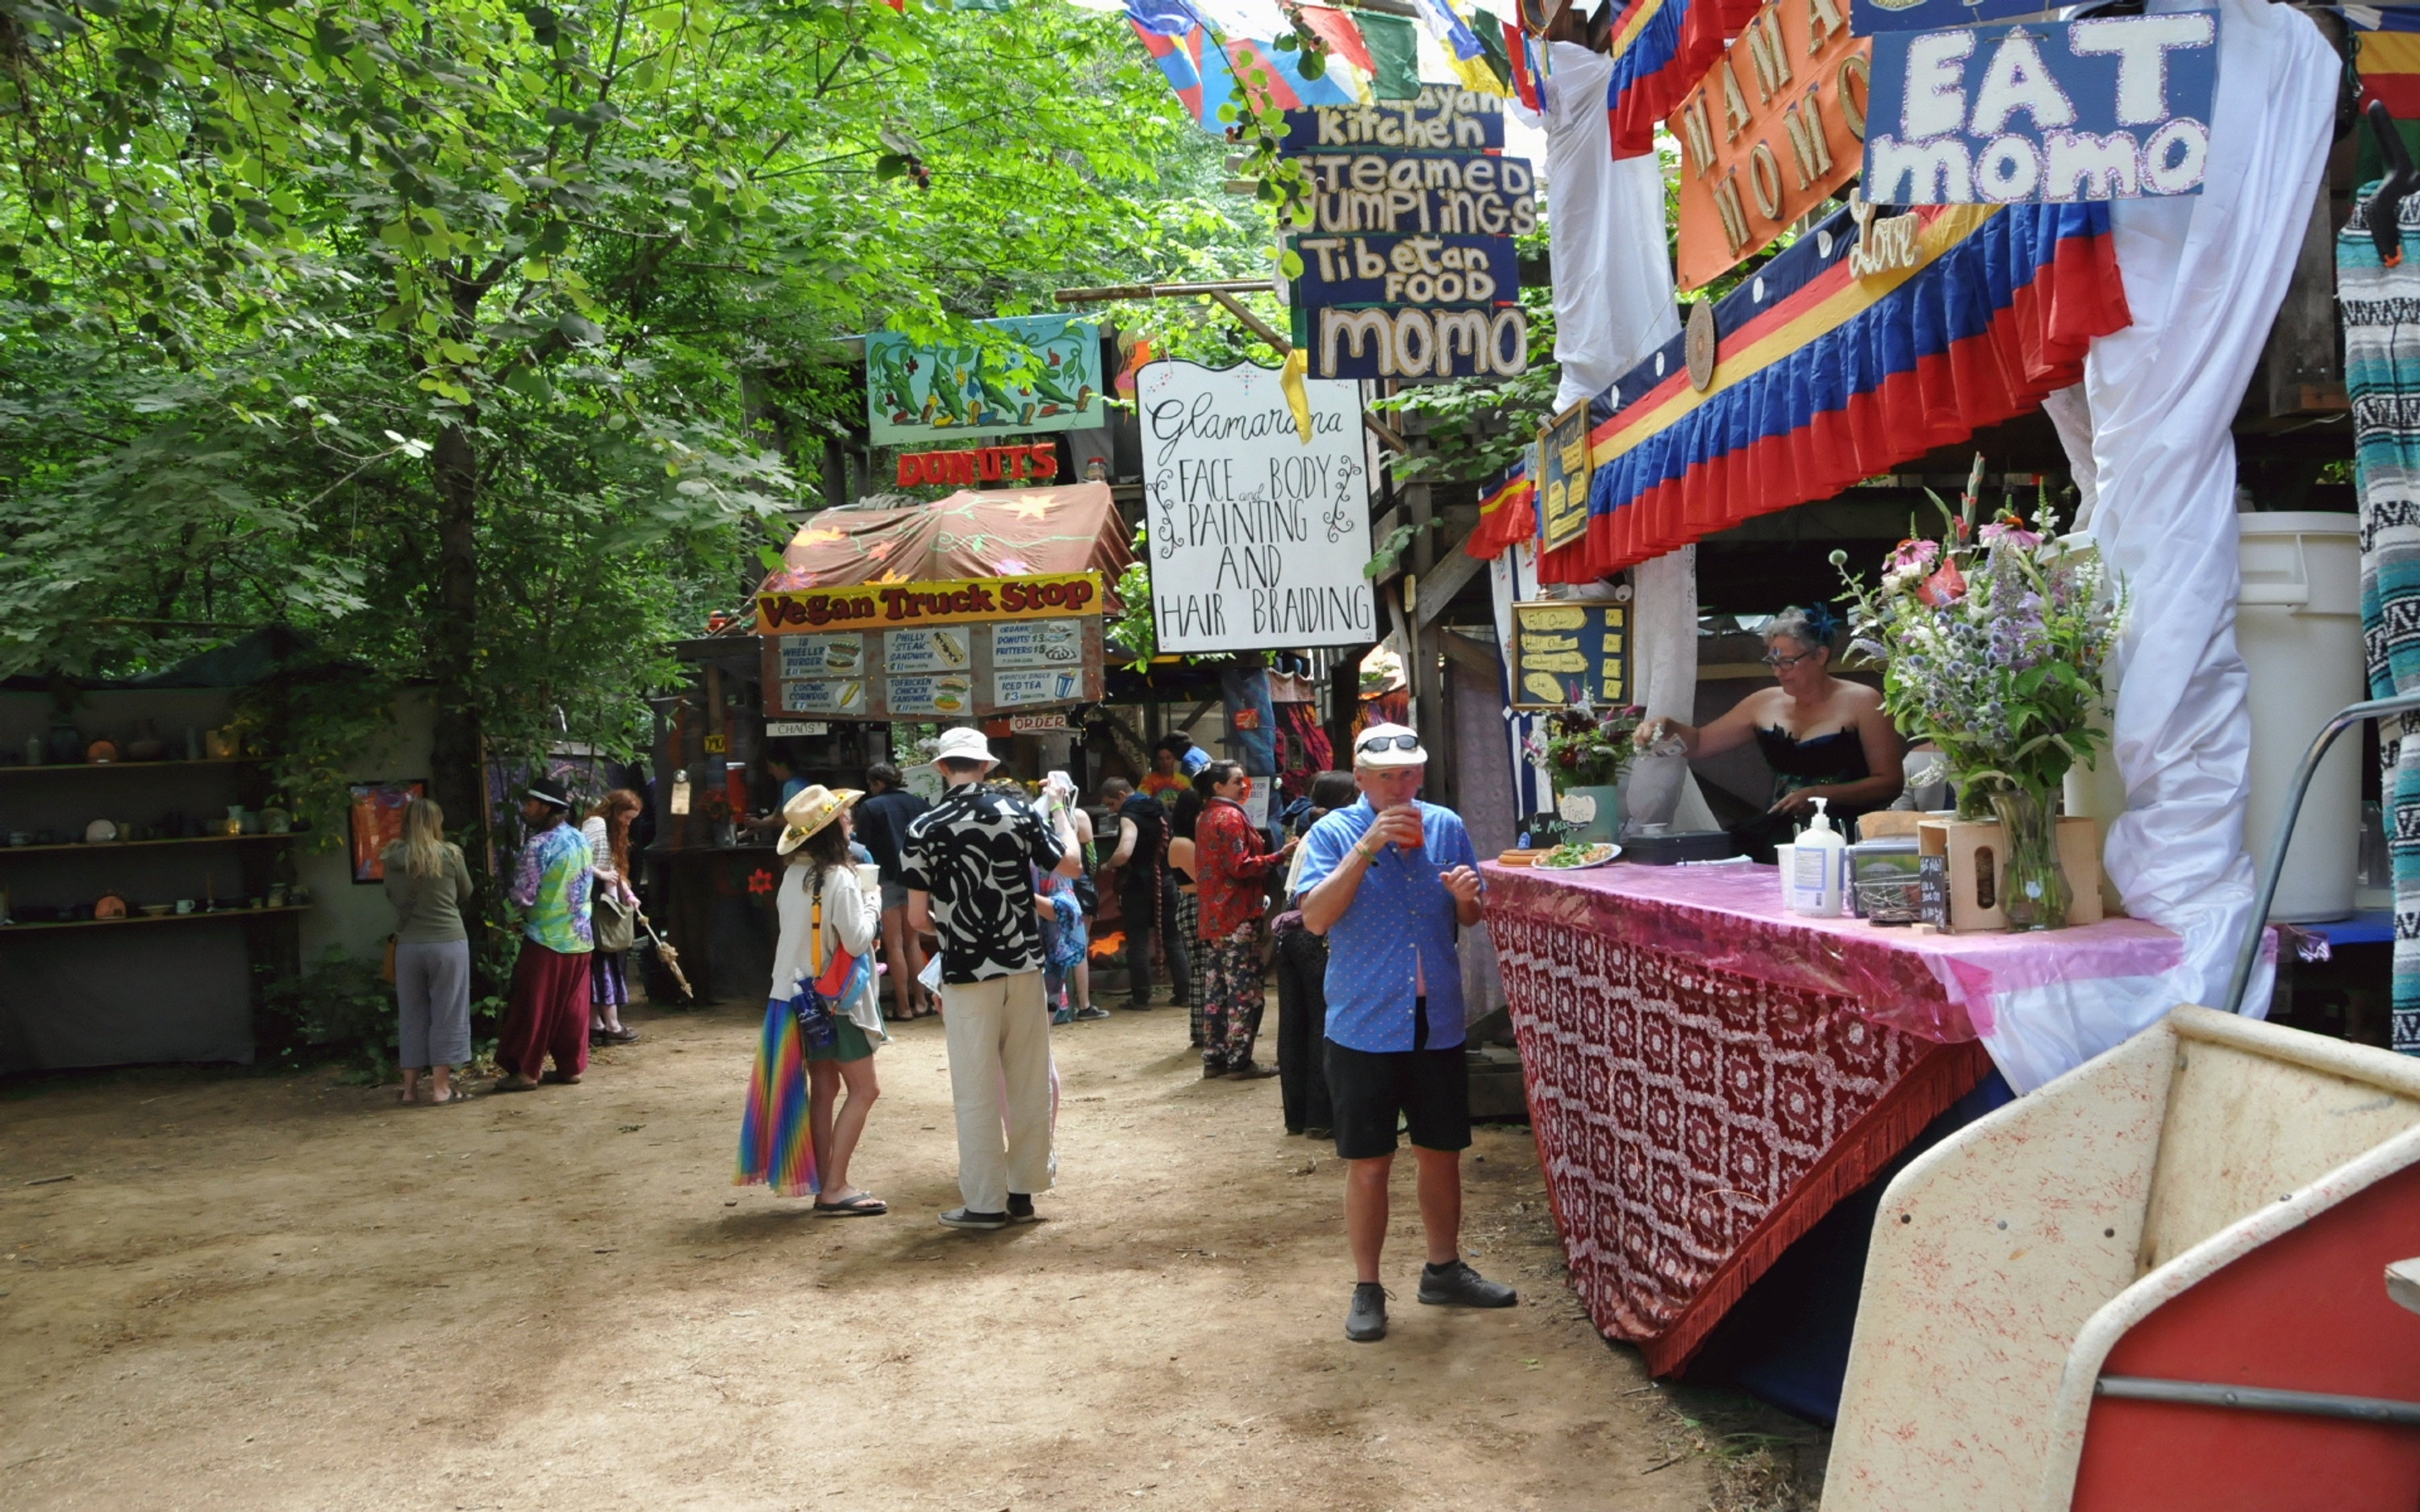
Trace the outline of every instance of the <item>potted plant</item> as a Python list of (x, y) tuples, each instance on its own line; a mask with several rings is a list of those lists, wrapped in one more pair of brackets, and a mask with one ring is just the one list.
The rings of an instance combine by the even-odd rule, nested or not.
[(2045, 497), (2030, 525), (2010, 509), (1977, 529), (1981, 458), (1957, 513), (1933, 495), (1947, 524), (1942, 540), (1906, 539), (1894, 549), (1875, 589), (1846, 573), (1844, 551), (1830, 557), (1842, 570), (1855, 619), (1851, 653), (1885, 663), (1885, 705), (1904, 735), (1940, 748), (1959, 791), (1961, 818), (1996, 817), (2006, 834), (2001, 905), (2012, 930), (2063, 928), (2072, 896), (2055, 845), (2056, 803), (2065, 775), (2077, 761), (2089, 765), (2108, 736), (2090, 722), (2123, 614), (2123, 596), (2094, 553), (2060, 541)]
[(1621, 829), (1622, 814), (1620, 782), (1636, 752), (1631, 739), (1642, 721), (1643, 711), (1634, 705), (1599, 711), (1585, 702), (1544, 715), (1527, 744), (1530, 756), (1549, 771), (1557, 796), (1557, 814), (1568, 826), (1567, 839), (1585, 841), (1616, 841)]

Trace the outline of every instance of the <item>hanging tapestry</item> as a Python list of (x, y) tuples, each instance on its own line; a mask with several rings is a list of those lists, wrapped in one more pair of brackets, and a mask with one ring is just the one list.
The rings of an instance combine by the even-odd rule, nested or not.
[[(2397, 218), (2404, 242), (2397, 266), (2382, 267), (2370, 229), (2372, 184), (2366, 186), (2336, 243), (2339, 304), (2345, 325), (2345, 367), (2355, 431), (2354, 469), (2360, 507), (2362, 609), (2370, 697), (2381, 699), (2420, 689), (2420, 260), (2412, 255), (2420, 235), (2420, 195), (2402, 201)], [(2420, 1054), (2420, 717), (2407, 715), (2381, 728), (2381, 775), (2394, 877), (2393, 1047), (2403, 1054)]]

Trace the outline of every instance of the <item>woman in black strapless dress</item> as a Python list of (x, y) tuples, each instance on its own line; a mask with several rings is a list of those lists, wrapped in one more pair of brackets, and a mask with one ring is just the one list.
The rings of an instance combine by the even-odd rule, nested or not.
[(1646, 721), (1636, 737), (1642, 748), (1678, 737), (1690, 756), (1716, 754), (1754, 740), (1776, 776), (1773, 802), (1766, 813), (1730, 829), (1745, 855), (1770, 864), (1776, 845), (1792, 840), (1815, 810), (1809, 799), (1823, 797), (1835, 828), (1848, 835), (1849, 820), (1889, 805), (1901, 792), (1902, 746), (1873, 688), (1830, 676), (1829, 614), (1792, 609), (1774, 618), (1764, 628), (1765, 664), (1776, 671), (1776, 687), (1756, 692), (1702, 729), (1662, 718)]

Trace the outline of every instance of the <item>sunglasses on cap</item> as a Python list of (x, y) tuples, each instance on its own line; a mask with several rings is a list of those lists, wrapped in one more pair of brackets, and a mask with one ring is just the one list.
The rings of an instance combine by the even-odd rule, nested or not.
[(1389, 748), (1414, 750), (1419, 748), (1419, 737), (1415, 734), (1370, 737), (1357, 744), (1355, 749), (1362, 753), (1377, 753)]

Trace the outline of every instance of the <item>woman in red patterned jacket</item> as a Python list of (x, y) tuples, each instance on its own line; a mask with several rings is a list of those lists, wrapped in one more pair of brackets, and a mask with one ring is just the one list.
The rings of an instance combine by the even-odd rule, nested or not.
[(1203, 1077), (1264, 1078), (1277, 1074), (1277, 1068), (1258, 1065), (1251, 1056), (1261, 1015), (1263, 965), (1260, 936), (1269, 877), (1282, 874), (1295, 841), (1273, 852), (1242, 806), (1252, 783), (1236, 762), (1214, 761), (1194, 777), (1194, 785), (1206, 798), (1195, 830), (1200, 931), (1206, 958), (1203, 973)]

